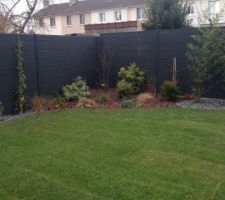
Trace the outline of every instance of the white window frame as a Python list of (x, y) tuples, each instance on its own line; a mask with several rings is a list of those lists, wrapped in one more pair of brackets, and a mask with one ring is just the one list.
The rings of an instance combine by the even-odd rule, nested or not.
[[(56, 27), (56, 18), (54, 17), (50, 17), (50, 27), (52, 28)], [(53, 24), (53, 22), (54, 22), (54, 23)]]
[(39, 27), (43, 28), (44, 26), (44, 19), (42, 18), (41, 17), (38, 21), (38, 23)]
[(99, 22), (102, 23), (106, 22), (106, 13), (104, 12), (100, 12), (99, 15)]
[(189, 3), (188, 6), (188, 15), (190, 16), (191, 15), (195, 15), (196, 11), (196, 4), (194, 3)]
[(84, 25), (85, 23), (85, 14), (81, 14), (79, 15), (80, 21), (80, 25)]
[[(143, 7), (139, 7), (141, 8), (137, 8), (137, 19), (139, 20), (143, 20), (145, 17), (145, 8)], [(140, 13), (140, 11), (141, 11), (141, 12)]]
[(66, 17), (66, 22), (67, 26), (72, 26), (72, 17), (73, 16), (69, 15), (67, 16)]
[(216, 14), (220, 13), (220, 1), (218, 0), (209, 0), (209, 13), (212, 14)]
[(114, 11), (114, 21), (119, 22), (117, 21), (122, 21), (122, 14), (121, 10), (116, 10), (118, 11)]

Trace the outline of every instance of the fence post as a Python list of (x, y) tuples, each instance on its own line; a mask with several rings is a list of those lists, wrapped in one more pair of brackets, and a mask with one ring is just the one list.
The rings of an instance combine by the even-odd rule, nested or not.
[(36, 75), (37, 90), (37, 94), (38, 96), (42, 95), (40, 93), (40, 88), (39, 73), (39, 60), (37, 46), (36, 34), (35, 33), (33, 37), (34, 41), (34, 46), (35, 60)]
[(156, 30), (156, 42), (155, 46), (156, 56), (155, 55), (156, 59), (156, 63), (154, 75), (155, 80), (156, 84), (156, 91), (159, 92), (159, 86), (160, 88), (159, 83), (159, 38), (160, 30)]

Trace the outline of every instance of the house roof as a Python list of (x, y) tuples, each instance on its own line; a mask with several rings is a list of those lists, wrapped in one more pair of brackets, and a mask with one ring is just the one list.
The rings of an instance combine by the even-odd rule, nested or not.
[(82, 0), (72, 4), (68, 3), (54, 4), (50, 5), (46, 8), (44, 8), (40, 10), (36, 13), (34, 15), (35, 18), (37, 18), (45, 16), (62, 15), (67, 14), (80, 13), (89, 12), (99, 10), (103, 10), (120, 8), (127, 7), (137, 6), (146, 4), (146, 0)]

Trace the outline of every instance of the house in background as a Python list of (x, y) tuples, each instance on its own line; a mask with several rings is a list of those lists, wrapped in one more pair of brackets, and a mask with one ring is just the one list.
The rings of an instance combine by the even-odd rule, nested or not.
[(192, 20), (192, 25), (196, 27), (202, 26), (206, 26), (209, 24), (208, 17), (212, 17), (211, 18), (218, 16), (219, 18), (219, 24), (220, 26), (224, 26), (225, 24), (225, 20), (224, 16), (225, 12), (225, 0), (187, 0), (188, 8), (188, 14), (187, 18)]
[(146, 3), (146, 0), (72, 0), (68, 3), (56, 4), (49, 5), (49, 0), (44, 0), (43, 4), (44, 8), (38, 11), (34, 16), (35, 19), (38, 26), (37, 33), (57, 35), (76, 34), (80, 34), (84, 33), (89, 34), (97, 34), (111, 32), (118, 32), (139, 31), (143, 29), (141, 23), (144, 19)]
[[(98, 34), (110, 32), (117, 32), (142, 31), (142, 23), (145, 17), (145, 11), (147, 3), (147, 0), (71, 0), (67, 3), (55, 4), (49, 5), (49, 0), (43, 0), (44, 8), (38, 11), (34, 16), (37, 23), (37, 33), (57, 35), (76, 34), (80, 34), (84, 33), (89, 34)], [(188, 13), (187, 18), (191, 20), (193, 26), (206, 26), (210, 22), (205, 19), (205, 13), (212, 15), (219, 15), (221, 18), (219, 22), (221, 26), (225, 25), (224, 11), (225, 7), (225, 0), (187, 0), (185, 1), (188, 5)]]

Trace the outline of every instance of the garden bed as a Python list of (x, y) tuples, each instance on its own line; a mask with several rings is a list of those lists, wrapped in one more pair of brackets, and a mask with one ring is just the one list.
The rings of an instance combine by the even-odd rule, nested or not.
[[(94, 102), (95, 102), (94, 106), (90, 106), (90, 108), (97, 109), (97, 108), (106, 109), (116, 109), (121, 108), (121, 104), (122, 100), (118, 98), (118, 95), (115, 89), (110, 89), (106, 91), (105, 92), (101, 90), (91, 90), (89, 98), (90, 99)], [(132, 100), (136, 102), (139, 102), (140, 104), (139, 108), (150, 108), (169, 107), (176, 107), (176, 102), (167, 101), (163, 100), (158, 97), (155, 97), (145, 102), (140, 102), (138, 99), (138, 95), (131, 97)], [(59, 104), (55, 104), (54, 107), (54, 109), (70, 109), (77, 108), (77, 106), (78, 102), (71, 102), (67, 101)], [(105, 102), (98, 102), (98, 97), (102, 95), (104, 95), (107, 97), (107, 101)]]

